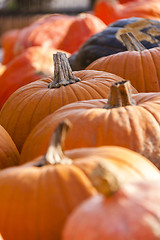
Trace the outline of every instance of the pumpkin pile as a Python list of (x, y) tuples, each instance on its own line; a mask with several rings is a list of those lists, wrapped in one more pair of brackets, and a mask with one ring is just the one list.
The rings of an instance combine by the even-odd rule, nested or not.
[(117, 240), (160, 240), (160, 89), (160, 2), (156, 0), (96, 0), (91, 12), (72, 16), (65, 14), (50, 14), (40, 18), (28, 26), (21, 29), (13, 29), (3, 34), (1, 38), (3, 55), (0, 65), (0, 211), (0, 240), (24, 240)]

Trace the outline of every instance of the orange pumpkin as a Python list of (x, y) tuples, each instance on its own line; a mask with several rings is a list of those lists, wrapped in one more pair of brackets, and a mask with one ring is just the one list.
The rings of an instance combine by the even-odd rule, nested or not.
[[(45, 76), (49, 76), (54, 73), (53, 62), (53, 53), (57, 53), (57, 49), (47, 49), (40, 47), (31, 47), (27, 49), (26, 49), (23, 53), (16, 57), (6, 66), (5, 70), (1, 76), (0, 74), (0, 109), (1, 109), (3, 105), (8, 98), (14, 91), (23, 86), (27, 84), (36, 80), (40, 79)], [(71, 54), (67, 53), (66, 53), (68, 57)]]
[[(61, 240), (61, 233), (64, 223), (69, 215), (81, 202), (97, 193), (97, 191), (91, 182), (90, 175), (97, 165), (101, 164), (105, 164), (105, 169), (115, 173), (123, 182), (133, 181), (133, 179), (150, 178), (160, 179), (160, 175), (158, 169), (148, 161), (140, 155), (126, 149), (114, 147), (110, 147), (77, 149), (63, 152), (62, 149), (66, 132), (70, 124), (64, 120), (57, 128), (51, 138), (51, 142), (44, 156), (42, 156), (35, 160), (19, 167), (9, 168), (0, 172), (0, 190), (1, 194), (0, 203), (0, 210), (1, 214), (0, 223), (0, 229), (5, 239), (14, 240), (16, 234), (16, 240), (22, 240), (27, 231), (27, 238), (33, 240), (50, 239)], [(9, 210), (10, 214), (7, 214)]]
[(19, 160), (20, 158), (19, 153), (16, 147), (14, 142), (13, 141), (10, 136), (4, 128), (0, 125), (0, 169), (1, 169), (17, 165), (19, 164)]
[(103, 170), (103, 174), (101, 177), (96, 168), (92, 175), (93, 183), (101, 194), (92, 197), (85, 201), (74, 210), (68, 218), (64, 227), (62, 240), (89, 240), (98, 240), (102, 239), (109, 240), (113, 239), (115, 240), (119, 240), (123, 239), (128, 240), (132, 239), (137, 240), (158, 240), (160, 235), (160, 222), (159, 220), (160, 204), (159, 180), (151, 181), (144, 181), (127, 183), (123, 186), (120, 186), (117, 178), (110, 173)]
[(152, 161), (156, 166), (160, 168), (160, 137), (160, 93), (140, 93), (131, 95), (130, 91), (129, 82), (125, 82), (115, 83), (111, 88), (109, 99), (99, 99), (83, 101), (69, 104), (61, 108), (41, 121), (31, 132), (25, 142), (21, 154), (21, 162), (27, 161), (45, 152), (51, 133), (60, 121), (61, 122), (64, 118), (68, 118), (72, 122), (73, 126), (67, 136), (65, 143), (65, 149), (69, 149), (85, 147), (91, 147), (107, 145), (113, 145), (125, 147), (133, 150), (143, 155)]
[(151, 19), (156, 20), (160, 20), (160, 2), (156, 0), (150, 1), (135, 1), (124, 4), (117, 3), (117, 1), (116, 1), (97, 0), (94, 6), (94, 12), (95, 16), (99, 17), (107, 25), (120, 19), (134, 17), (139, 17)]
[(132, 85), (140, 92), (160, 92), (160, 67), (159, 69), (160, 61), (160, 48), (158, 47), (149, 49), (145, 49), (142, 44), (138, 41), (132, 33), (126, 33), (121, 35), (123, 40), (129, 50), (127, 51), (100, 58), (91, 63), (86, 69), (104, 71), (108, 72), (113, 73), (125, 79), (129, 79)]
[(78, 49), (86, 40), (94, 34), (101, 31), (105, 29), (106, 26), (100, 19), (93, 15), (88, 13), (84, 13), (74, 16), (65, 15), (59, 14), (55, 14), (47, 15), (39, 19), (27, 27), (23, 28), (20, 33), (18, 37), (17, 42), (15, 46), (15, 54), (19, 54), (21, 52), (26, 48), (33, 46), (40, 46), (60, 49), (72, 53)]
[(44, 118), (51, 113), (52, 113), (64, 105), (82, 100), (85, 100), (101, 98), (107, 98), (109, 91), (111, 85), (116, 81), (122, 81), (122, 79), (115, 75), (98, 71), (93, 71), (85, 70), (72, 73), (68, 60), (65, 54), (60, 52), (54, 55), (54, 62), (55, 66), (54, 77), (45, 78), (41, 80), (32, 82), (31, 84), (28, 84), (19, 89), (11, 95), (1, 110), (0, 115), (0, 123), (8, 132), (13, 139), (19, 151), (21, 151), (23, 145), (28, 135), (33, 128)]

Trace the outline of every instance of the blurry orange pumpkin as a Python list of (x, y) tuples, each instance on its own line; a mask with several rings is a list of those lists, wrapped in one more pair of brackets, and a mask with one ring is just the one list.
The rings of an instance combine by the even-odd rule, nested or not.
[(103, 20), (105, 24), (109, 24), (118, 20), (118, 19), (134, 17), (139, 17), (157, 20), (160, 20), (160, 1), (155, 0), (151, 1), (136, 1), (130, 2), (123, 4), (117, 3), (117, 1), (98, 0), (95, 4), (94, 7), (94, 14), (102, 20)]
[(55, 48), (63, 50), (72, 53), (78, 49), (86, 40), (94, 34), (101, 31), (105, 29), (106, 26), (100, 19), (93, 15), (88, 13), (82, 13), (75, 16), (64, 15), (60, 14), (55, 14), (47, 15), (39, 19), (30, 25), (22, 29), (19, 34), (14, 50), (16, 55), (21, 52), (26, 48), (33, 46), (41, 46), (51, 48)]

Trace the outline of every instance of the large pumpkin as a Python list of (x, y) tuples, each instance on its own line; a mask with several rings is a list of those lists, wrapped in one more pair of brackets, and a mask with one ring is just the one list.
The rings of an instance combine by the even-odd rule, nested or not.
[(69, 149), (85, 147), (89, 147), (107, 145), (111, 145), (122, 146), (133, 150), (145, 156), (153, 162), (157, 166), (160, 168), (160, 137), (159, 139), (160, 131), (160, 93), (140, 93), (131, 95), (129, 86), (129, 82), (121, 82), (119, 83), (115, 83), (111, 88), (111, 92), (108, 100), (106, 99), (99, 99), (83, 101), (78, 102), (66, 105), (44, 119), (34, 128), (26, 140), (21, 153), (21, 160), (26, 161), (44, 152), (48, 143), (51, 134), (59, 122), (61, 122), (64, 118), (68, 118), (72, 122), (73, 126), (67, 136), (65, 143), (65, 149)]
[(63, 232), (62, 240), (98, 240), (102, 239), (109, 240), (113, 239), (116, 240), (145, 240), (143, 239), (152, 240), (158, 240), (160, 235), (160, 221), (159, 217), (160, 207), (160, 193), (159, 188), (160, 184), (160, 180), (152, 181), (145, 181), (128, 183), (123, 186), (120, 186), (117, 178), (110, 173), (104, 171), (103, 175), (98, 174), (96, 168), (92, 175), (93, 182), (101, 194), (92, 197), (84, 202), (73, 211), (67, 220)]
[[(13, 59), (10, 63), (6, 65), (5, 70), (0, 76), (0, 109), (1, 109), (3, 105), (8, 98), (14, 91), (23, 86), (29, 83), (42, 78), (48, 76), (52, 75), (54, 71), (53, 62), (53, 54), (57, 52), (59, 50), (55, 49), (47, 49), (40, 47), (31, 47), (27, 49), (23, 52), (23, 53)], [(71, 54), (67, 53), (66, 53), (68, 57)]]
[(68, 121), (63, 121), (57, 128), (52, 136), (49, 146), (45, 154), (34, 161), (21, 166), (7, 169), (0, 172), (0, 190), (1, 194), (0, 203), (0, 210), (1, 214), (0, 223), (0, 230), (6, 240), (14, 240), (16, 235), (16, 240), (22, 240), (27, 231), (27, 239), (38, 240), (50, 239), (61, 240), (61, 232), (65, 221), (74, 208), (78, 206), (81, 202), (98, 193), (91, 182), (90, 176), (93, 170), (98, 166), (103, 164), (106, 171), (110, 171), (121, 179), (120, 184), (138, 179), (152, 179), (150, 178), (160, 179), (159, 171), (149, 161), (137, 154), (124, 148), (110, 147), (77, 149), (63, 152), (62, 149), (66, 131), (69, 126)]
[[(115, 75), (98, 71), (86, 70), (75, 72), (73, 76), (73, 74), (67, 59), (66, 54), (59, 52), (56, 54), (54, 54), (54, 65), (55, 63), (54, 72), (54, 77), (45, 78), (41, 80), (31, 83), (20, 88), (15, 92), (9, 98), (1, 110), (0, 115), (0, 123), (8, 132), (13, 139), (16, 144), (17, 148), (21, 151), (23, 145), (28, 135), (33, 128), (44, 118), (51, 113), (52, 113), (64, 105), (82, 100), (96, 99), (103, 98), (107, 98), (109, 91), (110, 87), (114, 82), (118, 81), (122, 81), (122, 79)], [(133, 92), (136, 92), (135, 88)]]
[(126, 33), (121, 36), (124, 40), (124, 43), (127, 45), (128, 51), (112, 55), (98, 59), (89, 65), (87, 68), (88, 69), (104, 71), (113, 73), (125, 79), (129, 79), (134, 87), (140, 92), (160, 92), (160, 67), (159, 69), (160, 61), (160, 48), (158, 47), (156, 48), (146, 49), (140, 44), (132, 33)]
[(115, 1), (98, 0), (94, 6), (94, 14), (102, 20), (103, 20), (105, 24), (109, 24), (118, 20), (119, 19), (133, 17), (139, 17), (157, 20), (160, 20), (160, 2), (156, 0), (150, 1), (137, 1), (129, 2), (125, 4), (121, 4)]
[(84, 13), (74, 16), (65, 15), (61, 14), (53, 14), (47, 15), (39, 19), (30, 25), (22, 29), (18, 37), (14, 50), (15, 54), (19, 54), (21, 52), (26, 48), (33, 46), (41, 46), (51, 48), (55, 48), (63, 50), (72, 53), (78, 49), (86, 40), (94, 34), (103, 30), (107, 26), (100, 19), (93, 15), (88, 13)]
[(86, 68), (92, 62), (101, 57), (111, 55), (120, 52), (126, 51), (127, 49), (122, 40), (121, 35), (127, 32), (132, 32), (136, 37), (147, 49), (160, 46), (159, 35), (160, 37), (160, 21), (150, 19), (131, 17), (132, 18), (127, 18), (119, 20), (111, 24), (104, 30), (99, 33), (95, 34), (86, 41), (78, 51), (69, 57), (69, 61), (73, 70), (78, 70)]

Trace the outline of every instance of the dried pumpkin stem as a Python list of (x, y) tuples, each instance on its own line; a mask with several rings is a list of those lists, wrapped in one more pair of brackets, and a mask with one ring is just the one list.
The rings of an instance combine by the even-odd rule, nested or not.
[(40, 167), (46, 165), (52, 165), (59, 164), (64, 165), (73, 163), (72, 162), (72, 160), (67, 158), (64, 154), (62, 148), (64, 141), (66, 137), (66, 134), (69, 129), (71, 125), (71, 123), (67, 120), (66, 119), (61, 123), (60, 123), (56, 129), (51, 137), (50, 143), (44, 158), (37, 163), (36, 166)]
[(108, 101), (106, 105), (102, 108), (109, 109), (115, 108), (122, 107), (129, 105), (135, 105), (135, 101), (132, 99), (131, 92), (130, 82), (128, 81), (124, 81), (120, 82), (117, 82), (115, 83), (111, 86)]
[(124, 44), (126, 47), (128, 51), (142, 51), (146, 49), (138, 40), (132, 32), (127, 32), (129, 33), (125, 33), (120, 35)]
[(101, 193), (106, 196), (110, 196), (114, 194), (114, 193), (118, 191), (120, 186), (118, 178), (113, 174), (112, 170), (107, 167), (109, 166), (105, 166), (107, 165), (103, 163), (99, 163), (95, 168), (91, 174), (90, 177), (91, 181), (93, 185), (99, 193)]
[(53, 54), (54, 62), (54, 78), (53, 82), (48, 85), (48, 88), (61, 88), (59, 87), (64, 86), (75, 83), (80, 81), (80, 78), (77, 77), (73, 75), (72, 70), (71, 68), (66, 54), (61, 52), (57, 52), (57, 54)]

